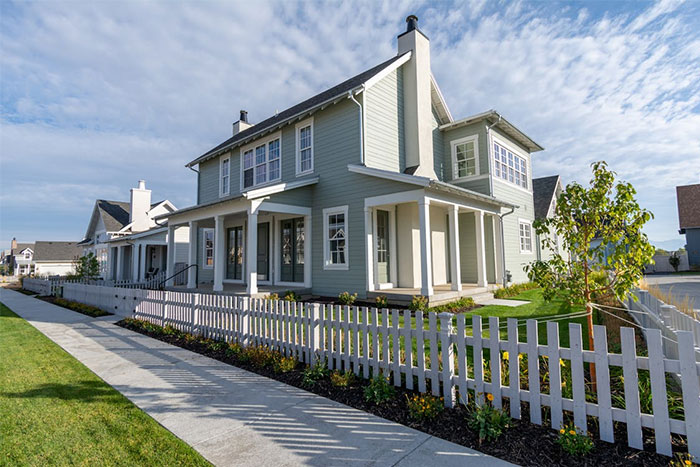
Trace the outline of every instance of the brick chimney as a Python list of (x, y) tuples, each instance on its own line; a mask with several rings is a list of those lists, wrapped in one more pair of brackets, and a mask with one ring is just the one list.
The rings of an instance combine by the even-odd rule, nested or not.
[(411, 50), (412, 55), (409, 61), (403, 66), (404, 106), (404, 126), (406, 145), (406, 168), (416, 167), (412, 172), (414, 175), (428, 177), (432, 179), (437, 179), (433, 166), (432, 112), (431, 85), (430, 46), (429, 40), (417, 27), (418, 18), (413, 14), (406, 18), (407, 27), (406, 31), (398, 36), (398, 53), (403, 54)]
[(132, 223), (132, 232), (141, 232), (147, 230), (151, 227), (151, 221), (147, 214), (151, 207), (151, 190), (146, 189), (146, 185), (144, 180), (139, 180), (137, 188), (131, 188), (130, 207), (130, 223)]
[(13, 238), (11, 242), (11, 249), (13, 250), (17, 248), (17, 244), (16, 237), (13, 237)]

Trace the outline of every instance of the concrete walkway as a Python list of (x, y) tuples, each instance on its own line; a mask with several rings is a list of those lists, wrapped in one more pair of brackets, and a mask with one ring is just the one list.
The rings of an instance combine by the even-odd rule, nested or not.
[(0, 301), (59, 345), (177, 436), (192, 446), (215, 465), (255, 465), (296, 466), (300, 465), (345, 466), (375, 465), (380, 466), (495, 466), (512, 464), (366, 413), (316, 395), (150, 338), (114, 325), (118, 317), (91, 318), (0, 287)]

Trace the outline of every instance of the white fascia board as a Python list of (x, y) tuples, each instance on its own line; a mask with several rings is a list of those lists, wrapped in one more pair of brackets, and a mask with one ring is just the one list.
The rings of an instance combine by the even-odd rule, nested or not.
[(408, 61), (412, 57), (412, 52), (408, 51), (397, 60), (373, 76), (364, 83), (364, 89), (366, 90), (370, 88)]
[(353, 164), (349, 164), (347, 167), (350, 172), (381, 178), (394, 181), (411, 184), (423, 187), (429, 186), (431, 182), (430, 178), (395, 172)]
[(432, 180), (429, 188), (439, 191), (449, 192), (481, 201), (486, 203), (495, 204), (499, 206), (510, 208), (517, 208), (518, 206), (498, 199), (491, 196), (484, 195), (480, 193), (464, 188), (444, 182)]
[(262, 188), (249, 190), (243, 193), (243, 196), (247, 199), (254, 199), (267, 196), (278, 193), (318, 183), (320, 177), (314, 177), (312, 178), (304, 179), (291, 182), (280, 183), (268, 186)]
[(434, 76), (431, 71), (431, 84), (438, 98), (438, 103), (443, 109), (446, 115), (448, 121), (447, 123), (453, 122), (454, 120), (444, 97), (440, 89)]
[(162, 226), (164, 227), (159, 227), (149, 230), (112, 239), (108, 240), (107, 239), (107, 243), (119, 241), (127, 241), (131, 239), (137, 239), (160, 233), (167, 231), (167, 226)]

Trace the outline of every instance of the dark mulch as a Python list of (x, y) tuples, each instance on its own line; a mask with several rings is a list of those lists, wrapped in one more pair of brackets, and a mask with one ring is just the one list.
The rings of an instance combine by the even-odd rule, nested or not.
[(38, 296), (35, 298), (45, 301), (72, 311), (80, 313), (94, 318), (112, 315), (114, 313), (107, 312), (99, 308), (77, 302), (73, 302), (52, 296)]
[[(380, 406), (365, 402), (363, 389), (369, 382), (358, 377), (348, 388), (334, 387), (327, 377), (310, 387), (303, 384), (304, 365), (299, 363), (294, 370), (287, 373), (276, 373), (270, 368), (260, 368), (234, 357), (222, 351), (213, 351), (207, 344), (200, 341), (186, 341), (184, 337), (151, 332), (122, 320), (115, 324), (177, 346), (308, 391), (344, 404), (458, 444), (469, 447), (519, 465), (530, 466), (658, 466), (669, 464), (670, 458), (655, 453), (653, 432), (644, 429), (644, 450), (640, 451), (626, 446), (627, 435), (624, 424), (615, 424), (615, 438), (620, 442), (611, 444), (598, 440), (598, 432), (594, 423), (590, 422), (589, 428), (594, 438), (594, 449), (584, 458), (572, 457), (563, 451), (556, 442), (558, 433), (550, 428), (529, 423), (527, 404), (523, 403), (522, 420), (513, 420), (511, 425), (497, 441), (479, 444), (478, 435), (468, 427), (467, 421), (470, 409), (461, 405), (456, 408), (443, 411), (435, 420), (417, 421), (410, 417), (406, 402), (406, 396), (415, 393), (401, 388), (396, 388), (396, 397)], [(684, 440), (680, 437), (673, 436), (674, 451), (687, 452)], [(545, 425), (548, 417), (545, 409)]]
[(26, 289), (20, 288), (18, 289), (13, 289), (16, 291), (29, 296), (37, 295), (37, 293)]

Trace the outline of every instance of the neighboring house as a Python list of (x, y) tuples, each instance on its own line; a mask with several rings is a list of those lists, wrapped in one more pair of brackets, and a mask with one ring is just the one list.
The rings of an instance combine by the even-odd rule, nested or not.
[(9, 254), (7, 258), (7, 263), (13, 272), (13, 275), (30, 275), (34, 273), (34, 243), (18, 243), (13, 237)]
[[(363, 298), (381, 294), (408, 302), (413, 294), (428, 296), (433, 304), (504, 284), (507, 269), (515, 282), (526, 281), (523, 266), (537, 258), (532, 223), (535, 218), (532, 184), (532, 153), (544, 149), (494, 110), (454, 120), (431, 72), (430, 41), (417, 27), (417, 18), (409, 16), (407, 31), (398, 36), (398, 55), (338, 85), (255, 124), (249, 123), (245, 111), (234, 125), (233, 136), (186, 165), (198, 171), (198, 204), (168, 214), (168, 230), (190, 227), (189, 264), (199, 265), (189, 271), (188, 287), (254, 295), (273, 290), (295, 289), (301, 292), (335, 297), (341, 291), (357, 292)], [(175, 264), (169, 260), (168, 270), (175, 271)]]
[[(161, 223), (156, 222), (155, 218), (167, 215), (177, 209), (170, 201), (166, 200), (155, 203), (151, 203), (151, 190), (146, 189), (145, 181), (140, 180), (137, 188), (130, 189), (130, 202), (97, 200), (95, 204), (84, 240), (80, 242), (84, 254), (94, 253), (100, 264), (101, 276), (108, 279), (142, 281), (146, 277), (165, 270), (167, 254), (167, 228)], [(187, 241), (188, 231), (178, 232), (178, 246)], [(188, 250), (186, 245), (180, 247), (179, 260), (186, 259)]]
[[(563, 190), (562, 182), (559, 175), (552, 175), (554, 176), (543, 177), (532, 180), (534, 202), (535, 220), (543, 220), (554, 216), (557, 201)], [(537, 259), (545, 261), (551, 259), (552, 255), (556, 253), (560, 253), (560, 245), (558, 235), (554, 232), (550, 233), (554, 241), (554, 250), (542, 246), (542, 238), (532, 230), (536, 240), (536, 247)]]
[(81, 256), (82, 252), (82, 248), (75, 242), (47, 241), (37, 241), (34, 245), (34, 276), (61, 276), (71, 274), (75, 272), (75, 260)]
[(695, 185), (676, 186), (679, 220), (680, 234), (685, 234), (686, 240), (686, 247), (690, 269), (700, 269), (700, 184), (693, 184)]

